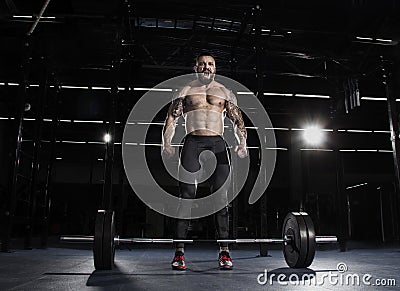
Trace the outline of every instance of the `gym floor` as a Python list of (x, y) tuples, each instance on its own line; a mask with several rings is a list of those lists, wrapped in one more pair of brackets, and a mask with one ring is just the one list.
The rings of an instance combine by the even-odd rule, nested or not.
[(235, 268), (230, 271), (222, 271), (217, 268), (217, 253), (216, 246), (193, 245), (186, 248), (185, 256), (188, 269), (184, 271), (173, 271), (170, 267), (173, 251), (172, 246), (136, 246), (130, 250), (125, 248), (116, 251), (115, 268), (110, 271), (94, 271), (92, 252), (88, 246), (73, 245), (66, 247), (56, 245), (47, 249), (15, 250), (11, 253), (0, 253), (0, 290), (197, 290), (207, 289), (212, 290), (400, 290), (400, 249), (396, 247), (351, 249), (346, 252), (340, 252), (336, 249), (318, 250), (311, 266), (306, 269), (291, 269), (286, 266), (281, 249), (269, 250), (269, 257), (259, 257), (258, 246), (243, 246), (231, 251)]

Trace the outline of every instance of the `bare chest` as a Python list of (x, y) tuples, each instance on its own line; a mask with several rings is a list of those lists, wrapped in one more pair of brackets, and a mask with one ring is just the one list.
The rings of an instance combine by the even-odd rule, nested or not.
[(225, 94), (223, 90), (219, 88), (212, 88), (208, 89), (198, 88), (191, 88), (187, 93), (185, 99), (185, 105), (187, 109), (191, 108), (191, 110), (199, 108), (204, 108), (215, 107), (219, 108), (224, 109), (226, 99)]

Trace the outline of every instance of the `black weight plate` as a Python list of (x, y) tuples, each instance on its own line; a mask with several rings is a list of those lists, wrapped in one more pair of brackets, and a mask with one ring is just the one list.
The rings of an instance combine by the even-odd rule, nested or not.
[(114, 212), (112, 211), (107, 211), (105, 214), (104, 222), (103, 241), (103, 264), (104, 270), (112, 270), (113, 266), (114, 266), (115, 248), (114, 240), (115, 234)]
[(104, 211), (99, 210), (96, 216), (95, 225), (94, 243), (93, 247), (94, 265), (96, 270), (102, 270), (103, 268), (103, 237), (104, 225), (105, 211)]
[(291, 242), (284, 245), (283, 250), (285, 259), (289, 267), (294, 268), (303, 268), (307, 256), (308, 248), (308, 240), (307, 229), (304, 220), (301, 215), (297, 212), (291, 212), (286, 216), (284, 221), (282, 235), (284, 239), (287, 234), (293, 238)]
[(315, 232), (314, 225), (312, 221), (310, 216), (306, 213), (304, 212), (300, 212), (301, 215), (305, 223), (306, 229), (307, 227), (308, 243), (308, 249), (306, 257), (303, 266), (305, 268), (309, 266), (310, 266), (313, 261), (315, 254), (316, 245), (315, 238)]

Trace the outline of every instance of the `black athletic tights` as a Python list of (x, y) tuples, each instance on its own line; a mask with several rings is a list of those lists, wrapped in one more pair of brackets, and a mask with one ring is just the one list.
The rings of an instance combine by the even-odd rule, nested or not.
[[(217, 163), (215, 170), (207, 180), (211, 193), (217, 191), (225, 182), (229, 177), (230, 167), (225, 142), (221, 136), (208, 136), (186, 135), (180, 159), (181, 164), (187, 171), (192, 173), (199, 171), (201, 167), (200, 164), (199, 157), (202, 152), (206, 150), (213, 152), (216, 157)], [(214, 214), (214, 220), (217, 233), (219, 239), (225, 239), (229, 237), (228, 210), (226, 206)], [(194, 199), (196, 196), (196, 183), (193, 177), (191, 183), (179, 182), (180, 197), (186, 199)], [(185, 239), (187, 235), (189, 223), (189, 219), (177, 219), (176, 232), (176, 237), (179, 239)], [(177, 243), (176, 248), (184, 248), (184, 243)], [(220, 247), (226, 247), (228, 243), (220, 243)], [(227, 189), (224, 190), (227, 199)]]

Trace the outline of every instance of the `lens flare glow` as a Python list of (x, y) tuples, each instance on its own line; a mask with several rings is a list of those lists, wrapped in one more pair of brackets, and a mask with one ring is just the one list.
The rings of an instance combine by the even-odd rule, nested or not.
[(303, 137), (307, 143), (313, 145), (317, 145), (322, 143), (324, 139), (324, 133), (320, 127), (316, 126), (308, 126), (304, 131)]
[(111, 135), (107, 133), (107, 134), (104, 135), (104, 141), (107, 143), (111, 141)]

